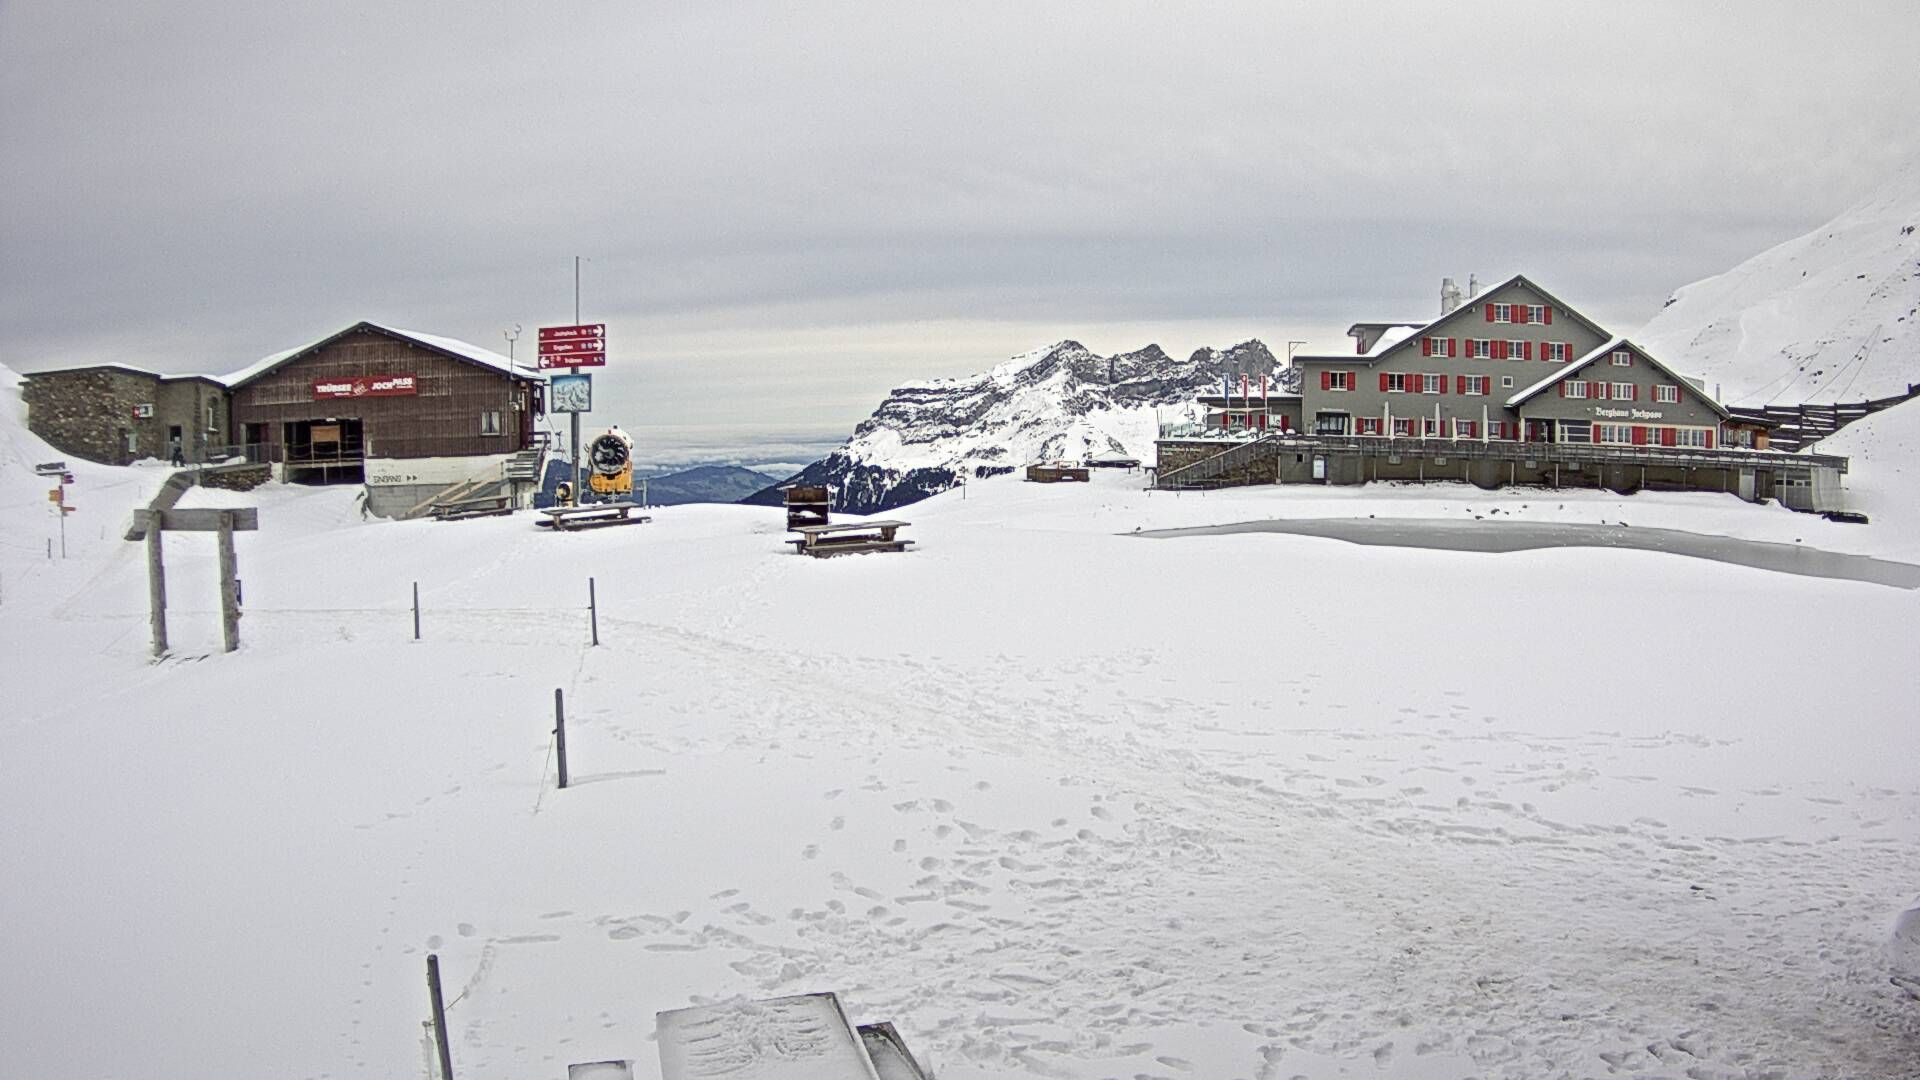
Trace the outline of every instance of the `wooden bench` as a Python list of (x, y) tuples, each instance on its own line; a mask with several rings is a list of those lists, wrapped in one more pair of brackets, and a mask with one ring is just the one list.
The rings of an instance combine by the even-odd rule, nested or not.
[(450, 521), (489, 516), (509, 515), (513, 512), (509, 495), (500, 495), (433, 503), (431, 510), (432, 515), (436, 520)]
[(539, 511), (547, 518), (535, 522), (537, 526), (550, 527), (557, 531), (571, 531), (581, 529), (646, 523), (651, 521), (650, 515), (633, 516), (632, 512), (638, 508), (636, 504), (628, 502), (616, 502), (567, 507), (552, 507)]
[(907, 526), (907, 521), (877, 520), (866, 522), (796, 526), (791, 531), (800, 533), (800, 537), (787, 541), (795, 546), (796, 553), (822, 558), (837, 555), (880, 551), (901, 552), (914, 542), (896, 538), (897, 530)]

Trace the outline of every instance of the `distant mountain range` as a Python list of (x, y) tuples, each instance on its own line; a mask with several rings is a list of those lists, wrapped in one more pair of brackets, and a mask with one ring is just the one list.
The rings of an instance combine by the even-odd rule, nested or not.
[[(832, 486), (835, 509), (860, 515), (888, 510), (948, 489), (965, 477), (996, 475), (1045, 461), (1124, 456), (1151, 462), (1158, 431), (1155, 407), (1190, 404), (1197, 395), (1245, 375), (1255, 386), (1267, 374), (1275, 392), (1298, 387), (1265, 345), (1254, 339), (1223, 350), (1204, 348), (1179, 361), (1155, 345), (1103, 357), (1069, 340), (1012, 358), (987, 372), (964, 378), (911, 384), (895, 389), (841, 447), (786, 482)], [(777, 484), (742, 501), (772, 505), (783, 501)]]
[(1829, 222), (1807, 234), (1760, 253), (1724, 273), (1678, 289), (1662, 309), (1633, 339), (1676, 369), (1703, 377), (1728, 404), (1752, 406), (1852, 401), (1893, 396), (1920, 382), (1920, 164), (1918, 160)]
[[(695, 503), (733, 503), (764, 489), (777, 477), (745, 468), (728, 465), (703, 465), (671, 473), (646, 478), (646, 497), (650, 505), (675, 505)], [(638, 494), (638, 483), (636, 479), (636, 498)]]

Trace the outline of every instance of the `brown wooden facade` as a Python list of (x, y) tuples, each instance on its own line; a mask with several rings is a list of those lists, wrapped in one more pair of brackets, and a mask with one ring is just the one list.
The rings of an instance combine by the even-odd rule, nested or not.
[[(231, 388), (232, 430), (253, 456), (292, 464), (330, 462), (353, 464), (364, 459), (485, 455), (518, 452), (534, 444), (534, 417), (544, 410), (544, 383), (536, 377), (495, 366), (373, 324), (361, 323), (252, 375), (234, 381)], [(340, 397), (317, 387), (352, 385), (358, 380), (364, 394)], [(411, 378), (410, 392), (394, 393), (392, 387), (369, 384)]]

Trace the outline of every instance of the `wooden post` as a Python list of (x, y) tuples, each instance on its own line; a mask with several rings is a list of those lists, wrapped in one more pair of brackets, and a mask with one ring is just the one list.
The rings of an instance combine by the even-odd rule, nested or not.
[(427, 973), (433, 1024), (437, 1047), (441, 1080), (453, 1080), (449, 1038), (447, 1030), (437, 954), (429, 954), (427, 960)]
[(147, 510), (147, 529), (146, 533), (149, 579), (150, 617), (153, 656), (159, 660), (168, 650), (168, 640), (166, 618), (166, 595), (161, 522), (159, 514)]
[(238, 650), (239, 607), (236, 558), (234, 542), (233, 513), (222, 513), (218, 533), (218, 556), (220, 576), (220, 592), (224, 651), (230, 653)]
[(418, 582), (412, 583), (413, 621), (413, 637), (417, 642), (421, 637), (421, 627)]
[(565, 789), (568, 785), (568, 771), (564, 719), (563, 689), (555, 688), (555, 727), (554, 732), (558, 766), (558, 788)]
[(598, 646), (597, 615), (597, 601), (594, 577), (589, 577), (589, 591), (591, 638), (592, 646)]

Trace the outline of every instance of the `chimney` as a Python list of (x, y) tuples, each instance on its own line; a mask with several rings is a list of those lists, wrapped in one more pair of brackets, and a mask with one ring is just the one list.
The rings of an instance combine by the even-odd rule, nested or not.
[(1477, 279), (1477, 275), (1470, 274), (1468, 289), (1468, 300), (1476, 299), (1479, 295), (1480, 287)]
[(1440, 315), (1444, 316), (1450, 314), (1461, 306), (1461, 296), (1460, 289), (1451, 277), (1443, 277), (1441, 287)]

